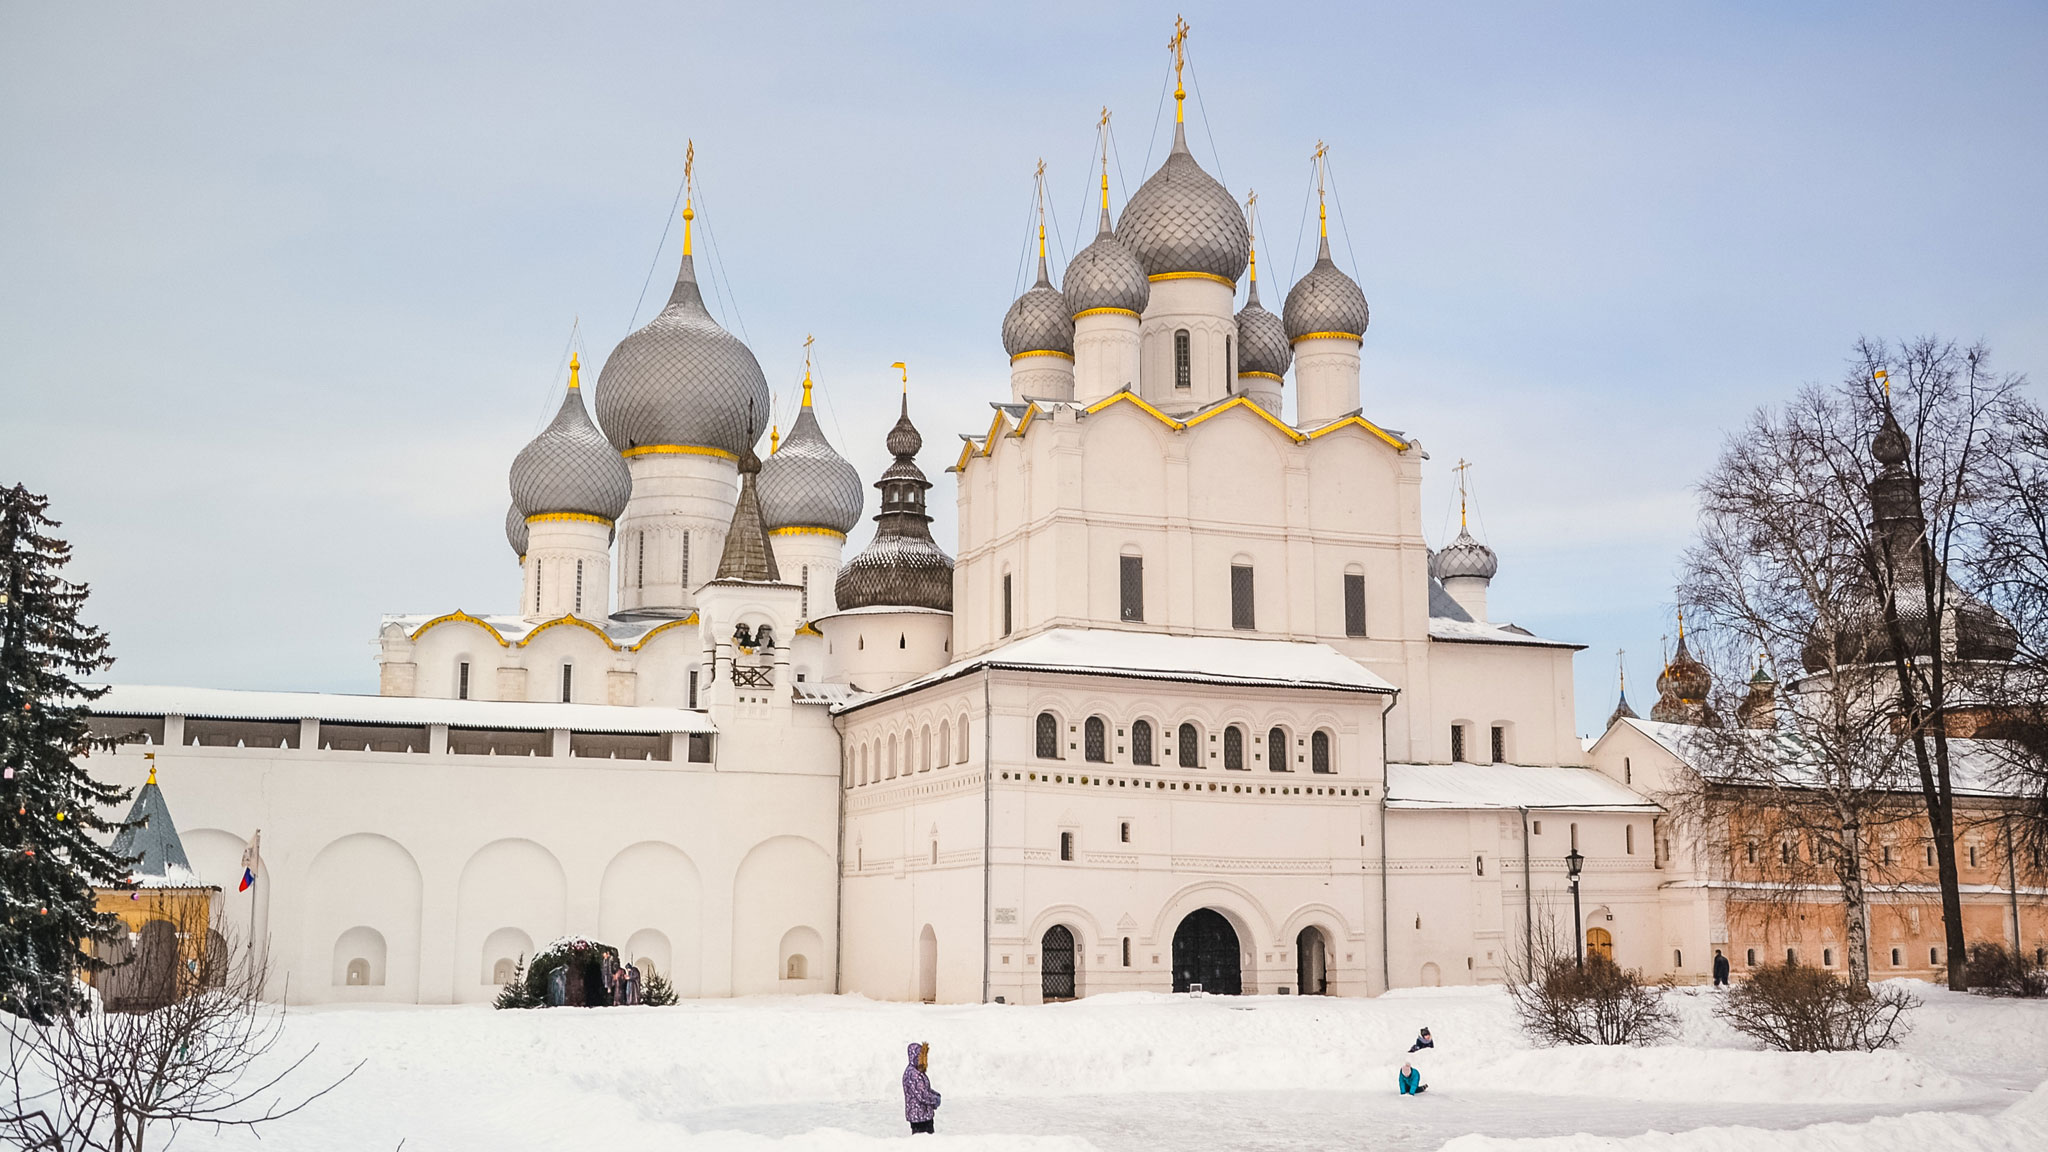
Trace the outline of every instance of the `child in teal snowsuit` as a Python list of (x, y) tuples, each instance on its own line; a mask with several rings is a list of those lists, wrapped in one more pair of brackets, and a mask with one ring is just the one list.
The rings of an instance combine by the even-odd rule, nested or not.
[(1419, 1070), (1415, 1069), (1405, 1061), (1401, 1068), (1399, 1076), (1399, 1090), (1401, 1095), (1418, 1095), (1426, 1090), (1426, 1085), (1422, 1083)]

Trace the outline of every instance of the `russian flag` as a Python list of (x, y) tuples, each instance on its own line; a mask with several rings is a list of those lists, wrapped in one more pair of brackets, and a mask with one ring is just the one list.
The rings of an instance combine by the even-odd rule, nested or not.
[(247, 891), (253, 885), (255, 878), (251, 870), (245, 868), (243, 876), (238, 887), (238, 891)]

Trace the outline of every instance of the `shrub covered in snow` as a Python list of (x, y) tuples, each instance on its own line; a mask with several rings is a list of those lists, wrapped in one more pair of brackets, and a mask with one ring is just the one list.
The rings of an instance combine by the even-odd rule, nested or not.
[(1911, 1026), (1905, 1015), (1920, 1004), (1917, 998), (1897, 985), (1862, 986), (1819, 968), (1792, 963), (1756, 969), (1748, 980), (1730, 989), (1715, 1013), (1736, 1030), (1780, 1051), (1819, 1051), (1876, 1050), (1895, 1046)]
[(1621, 969), (1608, 957), (1595, 953), (1581, 963), (1569, 954), (1538, 957), (1533, 970), (1508, 984), (1522, 1028), (1534, 1041), (1544, 1044), (1647, 1045), (1670, 1037), (1676, 1029), (1676, 1018), (1663, 1001), (1663, 989), (1643, 985), (1639, 971)]
[(522, 1009), (539, 1007), (545, 1001), (535, 994), (526, 978), (526, 960), (522, 954), (516, 965), (510, 980), (503, 986), (494, 1001), (494, 1006), (499, 1009)]
[(675, 1004), (678, 998), (669, 981), (650, 963), (644, 975), (644, 982), (640, 991), (640, 1004), (648, 1006), (669, 1006)]
[(2034, 998), (2048, 995), (2048, 971), (2022, 952), (2009, 951), (1999, 943), (1981, 942), (1968, 947), (1965, 975), (1969, 990), (1986, 994)]

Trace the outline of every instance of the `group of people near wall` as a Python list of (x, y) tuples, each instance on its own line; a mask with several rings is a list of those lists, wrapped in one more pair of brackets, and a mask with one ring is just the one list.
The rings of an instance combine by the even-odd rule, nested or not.
[[(548, 971), (546, 1003), (549, 1008), (570, 1005), (589, 1007), (638, 1005), (641, 1001), (642, 974), (636, 964), (620, 964), (617, 954), (606, 950), (596, 961), (583, 964), (581, 974), (571, 972), (575, 965), (564, 964)], [(571, 980), (579, 980), (581, 984), (572, 990)]]

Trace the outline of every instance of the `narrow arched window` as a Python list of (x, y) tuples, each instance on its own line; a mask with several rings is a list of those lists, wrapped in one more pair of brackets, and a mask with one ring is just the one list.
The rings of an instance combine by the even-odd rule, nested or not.
[(956, 729), (957, 748), (955, 762), (965, 764), (969, 759), (969, 724), (966, 714), (962, 713), (959, 718)]
[(1091, 762), (1104, 762), (1108, 761), (1105, 721), (1099, 716), (1090, 716), (1084, 724), (1084, 758)]
[(951, 762), (949, 758), (951, 753), (952, 746), (950, 732), (950, 721), (942, 720), (938, 730), (937, 755), (937, 766), (942, 767)]
[(1267, 753), (1269, 771), (1290, 771), (1288, 740), (1286, 732), (1277, 726), (1269, 730), (1267, 741), (1268, 746)]
[(1176, 741), (1178, 749), (1177, 756), (1179, 766), (1186, 768), (1196, 768), (1201, 766), (1199, 738), (1196, 728), (1190, 723), (1184, 723), (1178, 726)]
[(1153, 728), (1149, 721), (1141, 719), (1133, 722), (1130, 735), (1133, 764), (1150, 766), (1154, 764), (1153, 737)]
[(1244, 770), (1244, 731), (1240, 726), (1232, 725), (1223, 730), (1223, 745), (1224, 767), (1228, 770)]
[(1311, 736), (1311, 759), (1313, 773), (1329, 774), (1333, 771), (1331, 751), (1331, 739), (1328, 732), (1319, 730)]
[(1189, 331), (1185, 329), (1178, 329), (1174, 334), (1175, 388), (1180, 389), (1187, 389), (1191, 387), (1191, 339)]
[(1048, 712), (1038, 714), (1036, 722), (1036, 756), (1042, 759), (1058, 759), (1060, 738), (1058, 719)]

